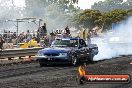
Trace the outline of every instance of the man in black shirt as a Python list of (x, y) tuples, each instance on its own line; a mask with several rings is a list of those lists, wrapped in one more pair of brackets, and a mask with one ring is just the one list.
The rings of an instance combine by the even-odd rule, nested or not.
[(2, 37), (0, 35), (0, 54), (2, 54), (3, 45), (4, 41)]
[(68, 25), (65, 29), (66, 33), (69, 34), (70, 34), (70, 31)]
[(48, 35), (47, 34), (46, 23), (44, 23), (44, 24), (41, 28), (41, 34), (44, 36)]
[(70, 30), (68, 26), (65, 28), (65, 32), (63, 36), (64, 37), (71, 37)]

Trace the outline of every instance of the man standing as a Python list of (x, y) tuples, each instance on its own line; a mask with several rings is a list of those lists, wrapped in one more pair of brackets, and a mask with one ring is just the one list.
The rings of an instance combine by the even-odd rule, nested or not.
[(42, 36), (46, 36), (47, 34), (46, 24), (45, 22), (41, 29)]
[(52, 33), (50, 33), (49, 43), (51, 46), (52, 43), (55, 39), (55, 35), (52, 31)]
[(65, 29), (66, 33), (69, 34), (70, 34), (70, 31), (68, 25)]
[(1, 35), (0, 38), (0, 54), (2, 54), (3, 44), (4, 42)]
[(47, 35), (46, 23), (44, 23), (44, 25), (38, 28), (37, 33), (37, 37), (41, 38)]
[(65, 31), (64, 36), (66, 37), (70, 37), (71, 35), (70, 34), (70, 30), (68, 26), (65, 28)]

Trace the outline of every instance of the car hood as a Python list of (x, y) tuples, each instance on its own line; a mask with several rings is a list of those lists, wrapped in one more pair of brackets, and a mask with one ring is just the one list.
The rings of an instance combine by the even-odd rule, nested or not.
[(66, 48), (54, 47), (49, 47), (51, 48), (46, 48), (39, 51), (37, 52), (42, 53), (65, 53), (71, 50), (73, 48)]

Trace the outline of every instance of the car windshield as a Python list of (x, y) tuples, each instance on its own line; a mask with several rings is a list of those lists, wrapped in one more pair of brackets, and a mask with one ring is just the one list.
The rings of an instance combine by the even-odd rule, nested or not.
[(57, 40), (53, 41), (51, 46), (62, 47), (77, 47), (78, 45), (78, 40), (74, 40), (66, 39), (55, 39)]

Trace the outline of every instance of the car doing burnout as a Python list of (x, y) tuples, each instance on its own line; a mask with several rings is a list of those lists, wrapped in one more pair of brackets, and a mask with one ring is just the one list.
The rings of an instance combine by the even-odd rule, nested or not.
[(84, 40), (79, 38), (63, 38), (59, 39), (55, 39), (52, 43), (50, 47), (42, 49), (43, 50), (39, 50), (36, 56), (36, 58), (39, 62), (40, 66), (44, 66), (48, 64), (53, 64), (58, 63), (62, 64), (63, 63), (68, 63), (73, 65), (76, 66), (80, 63), (86, 61), (91, 61), (89, 62), (93, 61), (93, 57), (98, 54), (98, 48), (96, 44), (89, 44), (91, 45), (87, 46)]

